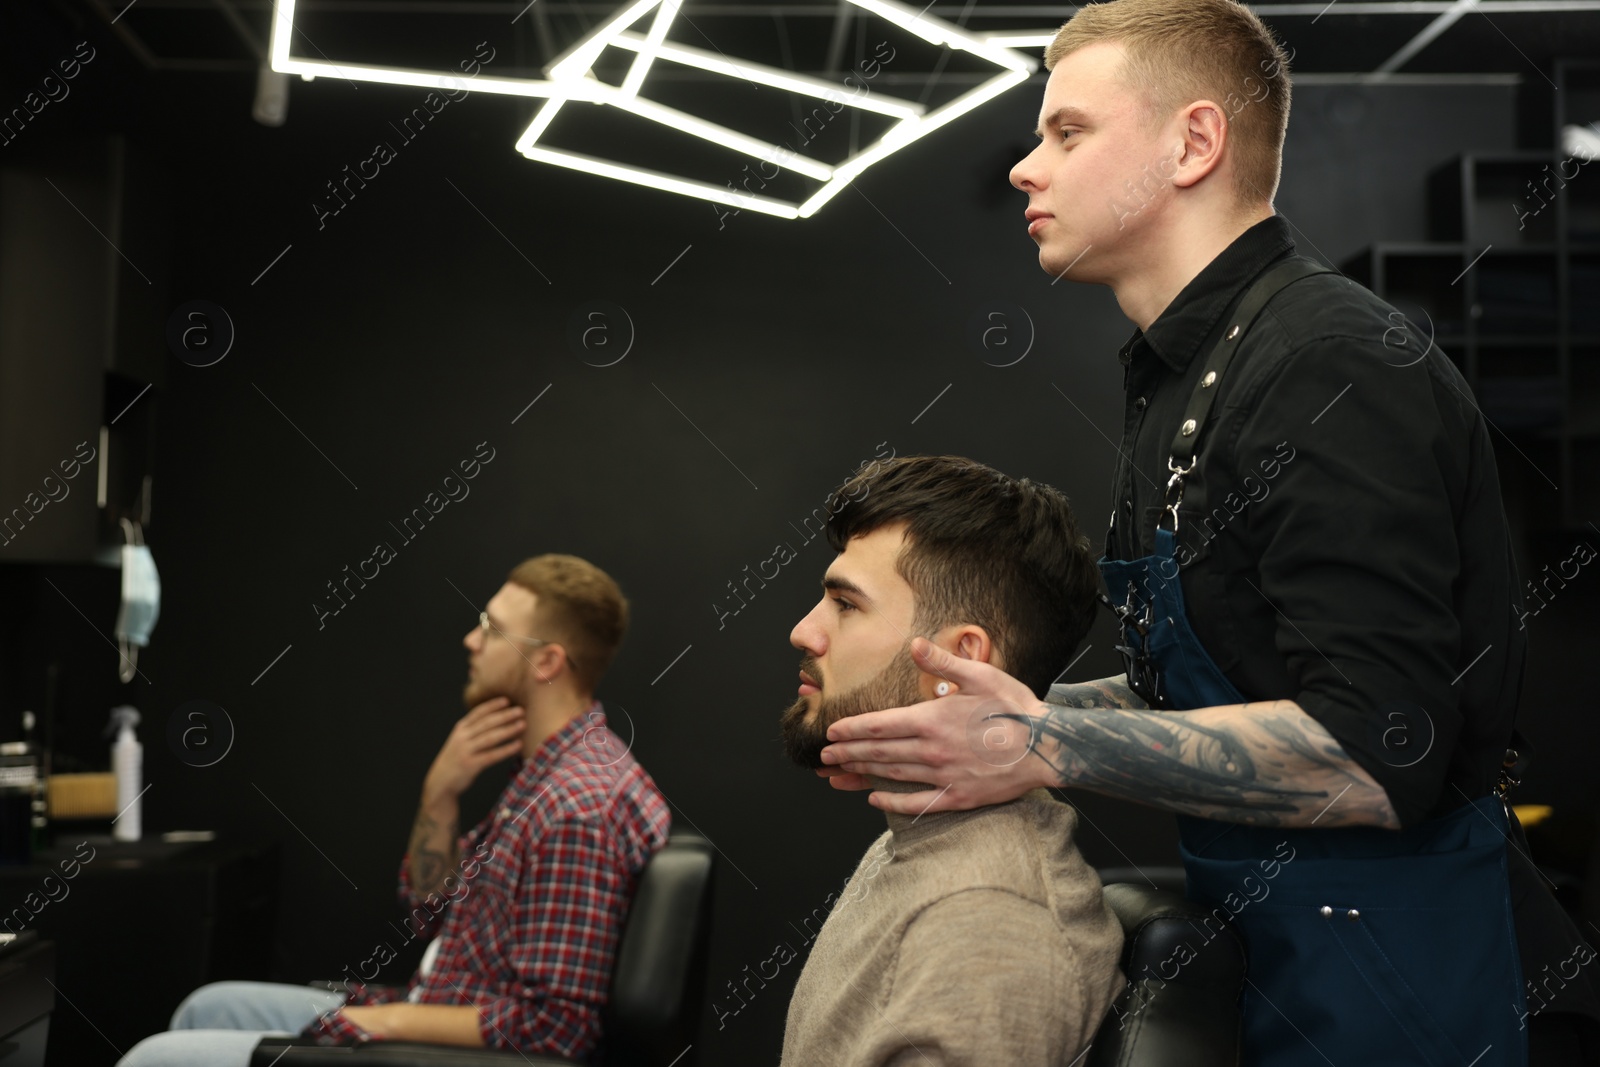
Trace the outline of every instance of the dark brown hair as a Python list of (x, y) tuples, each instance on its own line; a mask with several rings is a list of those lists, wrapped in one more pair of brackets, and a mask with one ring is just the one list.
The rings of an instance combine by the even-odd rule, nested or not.
[(592, 694), (618, 650), (629, 622), (629, 605), (616, 583), (603, 571), (587, 561), (571, 555), (547, 554), (527, 559), (512, 570), (506, 580), (533, 592), (538, 598), (535, 611), (536, 636), (562, 644), (567, 651), (569, 664), (580, 687)]
[(905, 521), (907, 542), (895, 565), (915, 594), (917, 631), (925, 636), (944, 627), (969, 623), (982, 627), (998, 649), (1008, 672), (1041, 698), (1066, 666), (1094, 620), (1100, 578), (1088, 537), (1081, 535), (1067, 498), (1051, 486), (1009, 476), (968, 458), (952, 456), (907, 456), (869, 464), (836, 490), (829, 504), (828, 542), (838, 552), (854, 537)]

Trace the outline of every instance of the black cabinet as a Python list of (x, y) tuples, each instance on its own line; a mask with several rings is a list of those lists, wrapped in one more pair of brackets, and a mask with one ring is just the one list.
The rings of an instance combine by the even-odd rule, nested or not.
[(34, 930), (55, 943), (58, 996), (50, 1024), (47, 1064), (53, 1067), (110, 1067), (141, 1038), (166, 1029), (171, 1015), (184, 996), (208, 981), (267, 978), (270, 973), (272, 932), (276, 918), (279, 855), (276, 843), (170, 843), (155, 839), (124, 843), (102, 836), (63, 836), (53, 849), (36, 854), (30, 867), (0, 867), (0, 924)]
[(42, 1067), (45, 1061), (51, 1012), (55, 1002), (55, 945), (42, 940), (31, 930), (17, 934), (0, 934), (0, 1063), (7, 1067)]
[(148, 519), (155, 407), (166, 365), (165, 339), (171, 235), (171, 213), (162, 161), (121, 136), (45, 141), (10, 146), (0, 169), (0, 561), (91, 562), (102, 547), (120, 542), (120, 518)]
[(1584, 528), (1600, 519), (1600, 160), (1569, 155), (1559, 147), (1559, 130), (1566, 124), (1600, 121), (1600, 62), (1565, 60), (1555, 64), (1553, 105), (1556, 147), (1491, 155), (1467, 154), (1445, 162), (1428, 174), (1429, 242), (1376, 244), (1341, 265), (1343, 270), (1395, 306), (1419, 340), (1431, 339), (1460, 366), (1493, 433), (1509, 510), (1535, 528)]

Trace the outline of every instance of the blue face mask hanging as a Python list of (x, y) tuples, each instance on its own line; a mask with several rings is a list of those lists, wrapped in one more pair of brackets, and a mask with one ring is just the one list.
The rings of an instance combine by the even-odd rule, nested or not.
[(128, 541), (121, 548), (122, 583), (121, 602), (115, 628), (121, 659), (118, 676), (124, 683), (131, 682), (137, 670), (138, 649), (147, 645), (159, 615), (160, 597), (160, 581), (151, 551), (143, 542), (142, 531), (136, 524), (124, 519), (123, 524)]

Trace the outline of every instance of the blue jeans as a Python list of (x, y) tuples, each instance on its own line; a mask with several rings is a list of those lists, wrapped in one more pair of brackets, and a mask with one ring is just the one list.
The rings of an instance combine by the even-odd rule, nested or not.
[(117, 1067), (247, 1067), (254, 1047), (265, 1034), (296, 1034), (324, 1012), (342, 1006), (347, 995), (304, 986), (257, 982), (233, 981), (207, 984), (189, 995), (174, 1012), (169, 1031), (140, 1040), (119, 1062)]

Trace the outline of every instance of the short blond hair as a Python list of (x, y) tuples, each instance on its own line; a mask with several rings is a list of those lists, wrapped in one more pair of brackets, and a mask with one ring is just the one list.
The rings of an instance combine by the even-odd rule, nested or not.
[(1278, 40), (1253, 11), (1234, 0), (1115, 0), (1084, 5), (1060, 30), (1046, 50), (1043, 64), (1050, 70), (1065, 56), (1091, 43), (1119, 43), (1125, 51), (1124, 82), (1139, 94), (1147, 128), (1167, 119), (1177, 110), (1200, 98), (1216, 100), (1226, 112), (1235, 167), (1236, 203), (1242, 207), (1272, 200), (1278, 186), (1291, 97), (1289, 59)]
[(536, 594), (535, 622), (541, 631), (533, 635), (562, 644), (567, 650), (569, 666), (584, 692), (592, 694), (618, 650), (629, 623), (629, 604), (613, 579), (598, 567), (574, 555), (546, 554), (523, 561), (510, 572), (507, 581)]

